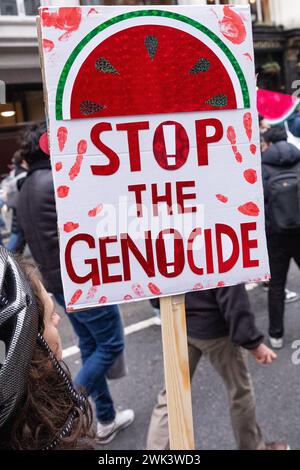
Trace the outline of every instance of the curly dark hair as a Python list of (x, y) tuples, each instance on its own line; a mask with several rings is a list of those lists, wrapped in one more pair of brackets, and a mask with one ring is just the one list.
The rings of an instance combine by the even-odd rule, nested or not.
[[(27, 388), (24, 398), (14, 416), (0, 432), (0, 449), (23, 450), (34, 450), (47, 448), (60, 433), (72, 413), (76, 415), (70, 431), (56, 444), (55, 449), (93, 449), (92, 440), (93, 434), (91, 430), (92, 422), (91, 407), (87, 399), (84, 410), (75, 404), (62, 376), (54, 366), (48, 351), (37, 341), (28, 375)], [(39, 333), (43, 334), (44, 328), (44, 309), (41, 297), (40, 283), (34, 266), (20, 261), (21, 267), (27, 276), (37, 301), (39, 314)], [(67, 377), (71, 380), (70, 372), (65, 364), (61, 364)]]
[(25, 129), (22, 136), (21, 143), (21, 153), (25, 161), (30, 165), (38, 160), (42, 160), (49, 159), (49, 156), (42, 151), (39, 145), (39, 140), (42, 134), (47, 131), (46, 122), (42, 121), (31, 125), (28, 125)]
[(272, 127), (263, 134), (263, 136), (264, 140), (268, 143), (276, 143), (282, 141), (287, 141), (288, 136), (286, 131), (284, 127), (279, 125), (275, 125), (277, 126)]

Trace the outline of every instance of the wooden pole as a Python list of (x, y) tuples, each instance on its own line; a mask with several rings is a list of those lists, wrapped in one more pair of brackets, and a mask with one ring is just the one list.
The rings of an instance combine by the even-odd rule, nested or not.
[(194, 438), (192, 408), (188, 353), (184, 295), (177, 295), (173, 296), (160, 298), (160, 304), (162, 327), (162, 335), (164, 362), (165, 380), (168, 408), (168, 416), (170, 443), (170, 450), (195, 450)]

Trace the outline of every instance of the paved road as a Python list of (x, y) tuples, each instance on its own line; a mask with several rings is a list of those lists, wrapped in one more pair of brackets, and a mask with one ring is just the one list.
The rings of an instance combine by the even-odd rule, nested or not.
[[(287, 440), (293, 449), (300, 449), (300, 379), (300, 365), (293, 365), (291, 359), (293, 351), (291, 346), (294, 341), (300, 339), (300, 302), (291, 304), (286, 307), (286, 340), (284, 349), (279, 352), (278, 360), (271, 366), (259, 366), (250, 360), (257, 401), (257, 417), (267, 440)], [(127, 336), (126, 350), (129, 374), (126, 378), (111, 382), (111, 390), (117, 407), (132, 407), (136, 414), (136, 420), (132, 426), (119, 434), (107, 448), (112, 449), (145, 449), (147, 427), (156, 396), (161, 386), (163, 378), (161, 335), (160, 326), (151, 326), (140, 331)], [(194, 422), (196, 445), (198, 449), (234, 449), (235, 445), (230, 424), (225, 390), (221, 381), (204, 358), (195, 374), (192, 387)], [(153, 312), (148, 302), (138, 302), (121, 307), (125, 326), (139, 322), (152, 316)], [(257, 317), (257, 323), (263, 332), (267, 332), (267, 303), (266, 294), (258, 287), (249, 293), (254, 311)], [(63, 344), (66, 349), (74, 344), (74, 337), (66, 317), (62, 323)], [(289, 277), (288, 288), (300, 291), (300, 275), (293, 265)], [(79, 355), (75, 354), (65, 359), (74, 375), (79, 369), (80, 365)]]

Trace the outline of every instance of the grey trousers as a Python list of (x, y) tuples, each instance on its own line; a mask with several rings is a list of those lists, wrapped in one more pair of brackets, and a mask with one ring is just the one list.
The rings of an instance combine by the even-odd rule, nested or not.
[[(200, 340), (193, 338), (188, 338), (190, 373), (192, 377), (199, 361), (203, 354), (208, 356), (209, 361), (221, 377), (226, 387), (228, 395), (231, 420), (234, 436), (239, 450), (257, 450), (264, 449), (264, 443), (260, 429), (256, 421), (255, 402), (254, 393), (251, 378), (248, 367), (248, 352), (243, 348), (233, 345), (230, 341), (229, 337), (224, 337), (212, 340)], [(166, 393), (165, 389), (158, 394), (158, 400), (151, 417), (148, 433), (147, 442), (147, 449), (152, 450), (164, 450), (169, 449), (168, 420)]]

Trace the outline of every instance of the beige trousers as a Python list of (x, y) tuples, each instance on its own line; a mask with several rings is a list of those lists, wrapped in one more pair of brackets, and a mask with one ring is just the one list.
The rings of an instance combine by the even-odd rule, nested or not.
[[(200, 340), (193, 338), (188, 338), (189, 348), (189, 356), (190, 372), (191, 378), (202, 355), (207, 355), (210, 362), (221, 377), (227, 389), (232, 426), (238, 450), (258, 450), (264, 448), (264, 443), (260, 429), (256, 421), (255, 402), (254, 393), (251, 378), (248, 367), (248, 352), (243, 348), (233, 345), (230, 341), (229, 337), (224, 337), (212, 340)], [(152, 450), (164, 450), (169, 449), (168, 419), (166, 393), (165, 389), (159, 393), (157, 403), (152, 414), (148, 432), (147, 443), (147, 449)]]

